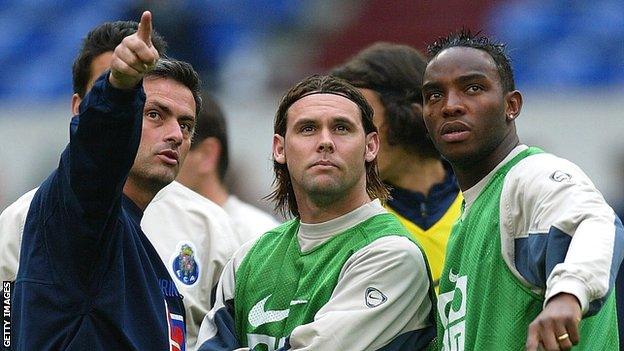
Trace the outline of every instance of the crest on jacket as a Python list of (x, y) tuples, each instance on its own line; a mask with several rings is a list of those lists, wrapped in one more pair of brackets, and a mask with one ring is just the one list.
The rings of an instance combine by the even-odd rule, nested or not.
[(196, 255), (196, 250), (194, 245), (190, 242), (182, 242), (177, 245), (177, 248), (172, 258), (172, 269), (175, 277), (181, 282), (186, 285), (193, 285), (198, 282), (200, 269)]

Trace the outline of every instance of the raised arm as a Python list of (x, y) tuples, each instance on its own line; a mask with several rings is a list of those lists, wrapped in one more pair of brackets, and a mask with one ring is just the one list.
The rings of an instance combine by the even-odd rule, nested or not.
[(119, 44), (112, 55), (111, 72), (97, 80), (92, 89), (85, 97), (80, 106), (80, 114), (76, 117), (77, 127), (72, 129), (69, 148), (63, 153), (59, 170), (64, 178), (68, 175), (71, 188), (86, 216), (98, 218), (107, 215), (115, 200), (120, 197), (125, 180), (132, 165), (140, 142), (143, 108), (145, 97), (140, 84), (144, 75), (152, 68), (158, 58), (158, 53), (151, 43), (151, 13), (145, 12), (142, 16), (138, 31), (134, 34), (127, 37)]

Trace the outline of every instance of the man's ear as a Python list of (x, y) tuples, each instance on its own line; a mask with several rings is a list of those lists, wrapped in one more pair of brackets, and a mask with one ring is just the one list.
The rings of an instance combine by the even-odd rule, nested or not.
[(286, 156), (284, 152), (284, 137), (278, 134), (274, 134), (273, 139), (273, 144), (272, 148), (273, 152), (273, 157), (275, 161), (281, 164), (286, 164)]
[(76, 93), (75, 92), (72, 96), (71, 105), (71, 109), (73, 116), (75, 116), (79, 114), (79, 107), (82, 100), (82, 98)]
[(368, 162), (372, 162), (376, 157), (379, 150), (379, 137), (378, 133), (374, 132), (373, 132), (366, 134), (366, 138), (365, 161)]
[(505, 102), (506, 110), (505, 112), (507, 121), (510, 122), (516, 119), (519, 115), (521, 111), (523, 100), (522, 96), (520, 92), (516, 90), (507, 93), (505, 97)]
[(198, 154), (197, 166), (202, 173), (211, 172), (217, 171), (218, 167), (219, 160), (221, 156), (222, 148), (221, 144), (217, 138), (213, 137), (209, 137), (201, 141), (192, 151)]

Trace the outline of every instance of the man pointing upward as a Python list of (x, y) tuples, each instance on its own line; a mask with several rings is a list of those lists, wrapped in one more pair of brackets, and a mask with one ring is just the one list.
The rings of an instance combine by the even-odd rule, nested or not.
[(159, 190), (174, 179), (189, 148), (197, 113), (201, 106), (198, 77), (189, 64), (173, 60), (161, 59), (151, 42), (151, 13), (144, 12), (137, 33), (125, 38), (113, 53), (110, 74), (106, 72), (95, 83), (80, 105), (79, 114), (72, 119), (69, 144), (63, 152), (58, 167), (42, 184), (34, 197), (25, 224), (13, 304), (14, 350), (183, 350), (185, 334), (182, 299), (161, 260), (139, 226), (143, 210)]

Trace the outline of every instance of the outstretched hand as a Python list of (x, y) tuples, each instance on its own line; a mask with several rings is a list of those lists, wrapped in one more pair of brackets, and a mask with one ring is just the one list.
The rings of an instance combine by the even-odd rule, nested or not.
[(122, 89), (129, 89), (135, 87), (141, 80), (146, 73), (153, 68), (159, 58), (158, 52), (151, 43), (152, 25), (152, 14), (148, 11), (144, 11), (141, 17), (137, 32), (125, 38), (115, 49), (112, 57), (111, 68), (111, 73), (109, 77), (109, 81), (115, 88)]
[(581, 308), (579, 302), (575, 296), (567, 293), (561, 293), (552, 298), (547, 304), (544, 309), (529, 326), (526, 347), (526, 351), (547, 350), (569, 350), (579, 342), (579, 323), (582, 317)]

